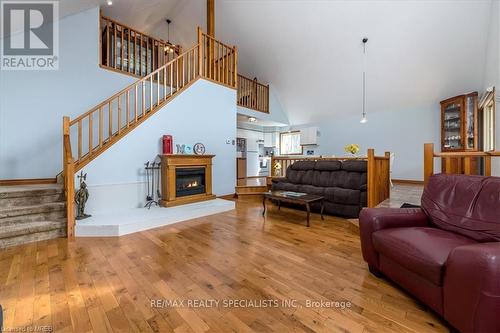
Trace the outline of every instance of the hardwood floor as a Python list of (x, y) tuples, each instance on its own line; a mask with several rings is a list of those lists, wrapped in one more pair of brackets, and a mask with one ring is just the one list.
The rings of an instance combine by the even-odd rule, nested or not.
[[(240, 200), (236, 210), (117, 238), (79, 239), (73, 242), (62, 239), (44, 241), (0, 251), (0, 300), (4, 309), (4, 329), (27, 327), (52, 327), (54, 331), (95, 332), (359, 332), (447, 332), (444, 324), (401, 290), (369, 274), (361, 255), (357, 228), (343, 219), (328, 217), (323, 221), (314, 213), (310, 229), (304, 226), (305, 212), (272, 207), (265, 219), (261, 216), (261, 202)], [(352, 307), (307, 307), (306, 300), (352, 302)], [(197, 299), (220, 301), (219, 306), (210, 308), (190, 308), (186, 302)], [(184, 307), (151, 307), (151, 300), (184, 300)], [(223, 300), (252, 300), (254, 307), (226, 307)], [(284, 306), (281, 300), (298, 300), (291, 306)], [(280, 306), (276, 308), (270, 300), (277, 300)]]

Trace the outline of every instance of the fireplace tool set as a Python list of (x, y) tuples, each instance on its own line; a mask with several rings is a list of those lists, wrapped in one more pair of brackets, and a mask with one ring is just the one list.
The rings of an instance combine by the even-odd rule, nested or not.
[[(150, 209), (153, 204), (159, 206), (159, 200), (161, 199), (160, 184), (160, 162), (154, 162), (147, 161), (145, 164), (146, 177), (147, 185), (147, 190), (146, 203), (144, 207)], [(156, 200), (154, 199), (156, 194)]]

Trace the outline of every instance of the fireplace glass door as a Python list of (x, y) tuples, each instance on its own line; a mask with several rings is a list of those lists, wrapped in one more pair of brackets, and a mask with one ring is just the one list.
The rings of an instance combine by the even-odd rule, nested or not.
[(205, 167), (193, 167), (191, 168), (176, 168), (176, 197), (179, 197), (205, 193)]

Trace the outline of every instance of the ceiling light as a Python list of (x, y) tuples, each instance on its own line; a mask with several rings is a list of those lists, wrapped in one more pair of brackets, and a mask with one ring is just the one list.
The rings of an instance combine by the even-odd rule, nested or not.
[(108, 6), (110, 6), (114, 3), (110, 0), (108, 0), (107, 3)]
[(257, 119), (254, 117), (248, 117), (248, 121), (251, 122), (256, 122)]
[(360, 123), (366, 123), (368, 120), (366, 116), (366, 42), (367, 44), (369, 38), (365, 37), (362, 39), (363, 47), (363, 66), (362, 87), (362, 117), (360, 121)]

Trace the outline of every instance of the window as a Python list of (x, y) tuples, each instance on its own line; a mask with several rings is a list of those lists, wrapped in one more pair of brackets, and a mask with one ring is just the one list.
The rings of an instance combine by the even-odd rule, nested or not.
[(280, 155), (299, 155), (303, 154), (303, 150), (300, 144), (300, 131), (295, 131), (291, 132), (280, 133)]
[(482, 132), (483, 139), (482, 146), (482, 151), (491, 151), (495, 150), (495, 90), (487, 93), (485, 97), (480, 103), (479, 118), (480, 120), (482, 117), (482, 128), (479, 128), (479, 131)]

